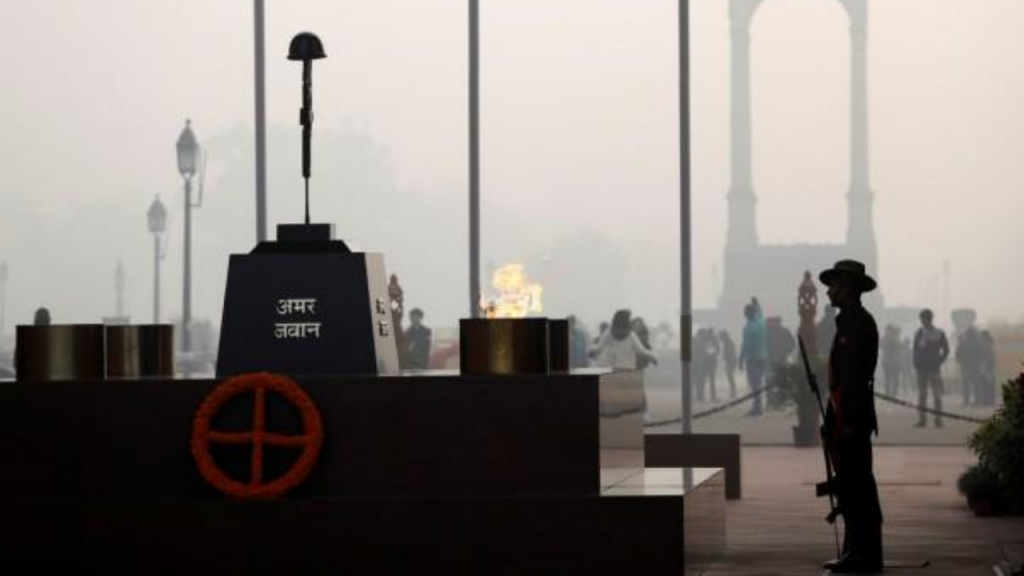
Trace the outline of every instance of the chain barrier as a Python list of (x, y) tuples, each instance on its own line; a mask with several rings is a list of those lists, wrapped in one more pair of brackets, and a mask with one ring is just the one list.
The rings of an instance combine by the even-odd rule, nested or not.
[[(744, 403), (766, 392), (772, 385), (765, 385), (756, 391), (702, 411), (692, 414), (691, 419), (696, 420), (719, 413)], [(645, 428), (657, 427), (681, 422), (681, 417), (671, 419), (648, 422), (644, 424)]]
[(926, 407), (922, 408), (916, 403), (899, 399), (876, 391), (874, 393), (875, 397), (890, 403), (914, 409), (920, 411), (922, 410), (927, 413), (945, 418), (978, 424), (984, 423), (988, 419), (977, 418), (969, 416), (937, 410)]
[[(751, 400), (757, 396), (764, 393), (774, 385), (768, 384), (756, 391), (691, 415), (692, 420), (696, 420), (720, 413)], [(949, 419), (978, 424), (984, 423), (987, 419), (979, 418), (937, 410), (925, 407), (924, 412)], [(874, 395), (878, 398), (887, 402), (921, 411), (917, 404), (890, 396), (876, 391)], [(651, 428), (680, 423), (682, 418), (678, 417), (669, 419), (646, 422), (643, 427)]]

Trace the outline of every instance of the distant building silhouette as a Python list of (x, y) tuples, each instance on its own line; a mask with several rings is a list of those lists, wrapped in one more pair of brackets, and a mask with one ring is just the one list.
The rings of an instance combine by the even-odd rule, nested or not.
[[(873, 192), (870, 185), (867, 85), (867, 37), (868, 15), (867, 0), (838, 0), (849, 18), (851, 35), (850, 88), (851, 115), (850, 170), (846, 240), (844, 244), (815, 244), (769, 245), (761, 243), (758, 236), (756, 203), (752, 167), (750, 60), (750, 26), (754, 15), (763, 0), (730, 0), (732, 48), (731, 63), (731, 180), (728, 195), (728, 225), (723, 268), (723, 285), (716, 309), (696, 312), (697, 322), (738, 328), (742, 321), (741, 311), (751, 293), (757, 292), (767, 315), (788, 315), (795, 325), (793, 294), (793, 286), (807, 269), (826, 269), (836, 261), (852, 258), (862, 261), (873, 275), (878, 276), (878, 259), (873, 219)], [(883, 302), (880, 291), (865, 295), (866, 306), (881, 313)]]

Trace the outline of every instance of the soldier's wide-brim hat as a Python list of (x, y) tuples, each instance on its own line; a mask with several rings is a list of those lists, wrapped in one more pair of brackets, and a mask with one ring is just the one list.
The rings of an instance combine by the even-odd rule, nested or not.
[(830, 269), (823, 271), (819, 276), (820, 281), (827, 286), (831, 286), (841, 279), (846, 279), (850, 281), (862, 292), (870, 292), (878, 286), (875, 280), (866, 274), (866, 268), (864, 264), (855, 260), (840, 260)]

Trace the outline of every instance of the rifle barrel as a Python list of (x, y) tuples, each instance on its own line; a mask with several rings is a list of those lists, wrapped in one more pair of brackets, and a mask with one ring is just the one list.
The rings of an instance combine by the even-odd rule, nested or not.
[[(836, 540), (837, 554), (839, 549), (837, 528), (834, 523), (836, 517), (839, 513), (833, 492), (835, 485), (830, 451), (827, 439), (823, 438), (822, 445), (825, 464), (830, 507), (829, 522), (833, 524)], [(808, 384), (815, 396), (823, 423), (826, 418), (824, 406), (821, 396), (816, 377), (811, 367), (806, 351), (802, 336), (798, 335), (798, 342), (802, 360), (805, 370)]]

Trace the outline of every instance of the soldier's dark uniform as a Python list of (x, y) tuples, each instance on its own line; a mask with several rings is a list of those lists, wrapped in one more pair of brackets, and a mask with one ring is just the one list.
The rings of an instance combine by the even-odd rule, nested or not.
[(830, 354), (830, 390), (832, 399), (828, 411), (825, 430), (830, 443), (832, 457), (836, 472), (836, 494), (845, 525), (843, 552), (856, 555), (868, 562), (882, 564), (881, 525), (883, 521), (876, 482), (873, 472), (871, 433), (877, 433), (877, 419), (874, 406), (873, 380), (878, 357), (879, 338), (876, 324), (871, 314), (859, 304), (843, 308), (836, 320), (836, 331)]

